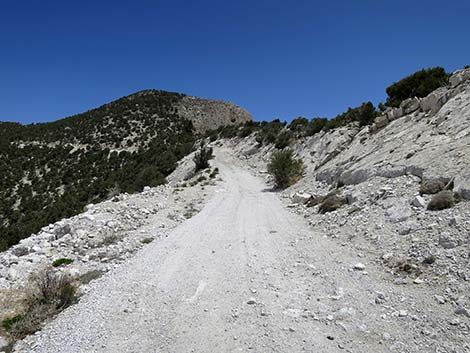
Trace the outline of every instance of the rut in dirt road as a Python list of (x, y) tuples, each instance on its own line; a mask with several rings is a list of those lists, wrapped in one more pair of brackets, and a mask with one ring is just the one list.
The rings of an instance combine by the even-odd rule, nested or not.
[[(382, 321), (383, 308), (372, 303), (378, 292), (391, 293), (398, 290), (391, 288), (375, 273), (366, 274), (351, 270), (351, 265), (358, 261), (354, 254), (349, 254), (347, 248), (335, 245), (310, 231), (302, 219), (284, 209), (276, 194), (265, 189), (266, 185), (241, 167), (225, 153), (218, 150), (216, 164), (220, 169), (223, 180), (214, 196), (201, 212), (174, 230), (169, 237), (157, 240), (143, 249), (129, 262), (96, 282), (92, 290), (45, 328), (29, 345), (26, 351), (33, 352), (304, 352), (346, 352), (419, 351), (416, 323), (397, 320)], [(401, 339), (391, 342), (383, 339), (384, 333), (391, 333)]]

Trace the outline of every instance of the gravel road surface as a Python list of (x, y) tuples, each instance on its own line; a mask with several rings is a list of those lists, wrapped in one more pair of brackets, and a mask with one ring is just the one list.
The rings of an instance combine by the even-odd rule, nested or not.
[(342, 244), (337, 244), (319, 234), (313, 234), (302, 218), (291, 213), (282, 206), (277, 194), (267, 190), (264, 181), (253, 176), (226, 153), (219, 150), (214, 164), (219, 167), (223, 181), (202, 211), (175, 229), (168, 237), (155, 241), (140, 251), (127, 263), (95, 282), (90, 291), (22, 346), (22, 351), (42, 353), (73, 352), (306, 352), (428, 352), (427, 341), (421, 340), (427, 309), (438, 313), (439, 308), (432, 298), (423, 298), (422, 289), (391, 285), (375, 267)]

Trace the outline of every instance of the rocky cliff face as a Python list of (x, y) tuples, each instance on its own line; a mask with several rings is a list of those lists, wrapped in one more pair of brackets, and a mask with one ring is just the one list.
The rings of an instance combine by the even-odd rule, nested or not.
[(192, 121), (194, 126), (197, 131), (203, 132), (210, 129), (215, 129), (221, 126), (241, 124), (253, 120), (251, 114), (242, 108), (232, 103), (221, 101), (216, 101), (189, 96), (185, 96), (178, 103), (177, 108), (180, 116), (181, 116)]
[[(348, 185), (360, 184), (374, 177), (394, 178), (405, 175), (409, 175), (428, 180), (454, 180), (455, 190), (460, 192), (464, 198), (470, 199), (470, 159), (469, 155), (470, 137), (470, 68), (455, 73), (450, 77), (450, 86), (440, 88), (423, 99), (414, 98), (403, 102), (399, 108), (386, 110), (383, 116), (378, 117), (373, 125), (362, 128), (353, 125), (319, 133), (297, 142), (291, 146), (306, 163), (308, 182), (313, 178), (331, 185), (338, 183)], [(256, 159), (260, 163), (266, 163), (269, 158), (272, 147), (259, 149), (255, 140), (251, 138), (238, 144), (236, 148), (241, 153)]]
[[(468, 151), (470, 140), (470, 70), (466, 69), (451, 76), (451, 86), (440, 88), (421, 100), (416, 98), (404, 101), (399, 108), (389, 110), (382, 116), (378, 118), (373, 126), (361, 130), (351, 129), (344, 131), (344, 135), (350, 137), (346, 145), (338, 145), (343, 151), (316, 169), (317, 179), (330, 182), (338, 181), (344, 184), (358, 184), (367, 180), (373, 176), (396, 177), (403, 175), (411, 175), (430, 180), (441, 179), (448, 180), (455, 179), (456, 190), (462, 193), (465, 198), (470, 198), (470, 161)], [(318, 139), (327, 144), (337, 144), (333, 136), (326, 135)], [(315, 145), (315, 141), (308, 142)]]

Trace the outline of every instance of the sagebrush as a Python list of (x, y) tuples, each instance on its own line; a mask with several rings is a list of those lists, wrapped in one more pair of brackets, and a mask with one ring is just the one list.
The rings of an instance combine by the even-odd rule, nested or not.
[(195, 164), (195, 172), (206, 169), (210, 167), (209, 161), (213, 158), (213, 151), (212, 147), (208, 147), (203, 143), (205, 142), (201, 142), (199, 149), (195, 154), (193, 160)]
[(27, 309), (24, 313), (18, 314), (11, 318), (4, 319), (2, 323), (4, 328), (13, 339), (21, 339), (28, 335), (32, 334), (40, 329), (45, 321), (51, 318), (64, 309), (72, 304), (76, 299), (76, 288), (71, 279), (67, 276), (50, 269), (45, 270), (31, 280), (34, 284), (26, 295), (26, 299)]
[(295, 183), (302, 175), (304, 168), (303, 161), (300, 159), (296, 159), (292, 150), (286, 148), (286, 150), (274, 152), (268, 165), (268, 172), (274, 177), (275, 185), (278, 188), (282, 189), (287, 187)]

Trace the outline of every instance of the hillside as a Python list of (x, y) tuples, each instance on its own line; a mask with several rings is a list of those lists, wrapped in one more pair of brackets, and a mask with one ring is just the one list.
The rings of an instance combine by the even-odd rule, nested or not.
[(197, 135), (209, 127), (236, 124), (251, 120), (251, 115), (241, 108), (229, 103), (186, 96), (182, 94), (153, 90), (147, 90), (128, 96), (93, 110), (50, 123), (34, 124), (25, 126), (15, 123), (0, 123), (0, 250), (4, 250), (48, 224), (81, 212), (86, 204), (101, 201), (119, 193), (140, 191), (145, 186), (155, 186), (165, 182), (165, 177), (176, 167), (176, 162), (191, 151)]
[[(277, 120), (270, 122), (249, 122), (204, 131), (216, 154), (210, 168), (194, 173), (194, 151), (174, 162), (168, 183), (130, 195), (123, 192), (106, 201), (85, 207), (85, 212), (42, 228), (39, 232), (0, 254), (0, 319), (4, 320), (0, 335), (16, 343), (15, 352), (94, 351), (106, 352), (147, 351), (159, 346), (162, 351), (224, 351), (247, 350), (285, 352), (309, 351), (331, 352), (339, 349), (352, 352), (426, 351), (465, 352), (470, 349), (468, 334), (470, 313), (468, 253), (470, 226), (468, 163), (470, 107), (470, 68), (450, 74), (431, 68), (397, 82), (392, 103), (378, 111), (369, 101), (334, 118), (298, 118), (289, 124)], [(283, 191), (275, 188), (269, 165), (275, 155), (291, 150), (305, 167)], [(37, 299), (37, 287), (47, 278), (67, 278), (72, 289), (66, 303)], [(6, 147), (40, 146), (15, 138)], [(430, 207), (442, 192), (449, 200), (441, 207)], [(180, 130), (189, 143), (200, 137)], [(415, 86), (425, 86), (418, 97), (412, 96)], [(113, 146), (131, 153), (133, 146)], [(431, 73), (431, 84), (423, 84), (427, 73)], [(210, 111), (226, 111), (223, 105)], [(75, 149), (78, 140), (68, 139)], [(105, 141), (95, 148), (108, 148)], [(195, 103), (195, 112), (204, 108)]]

